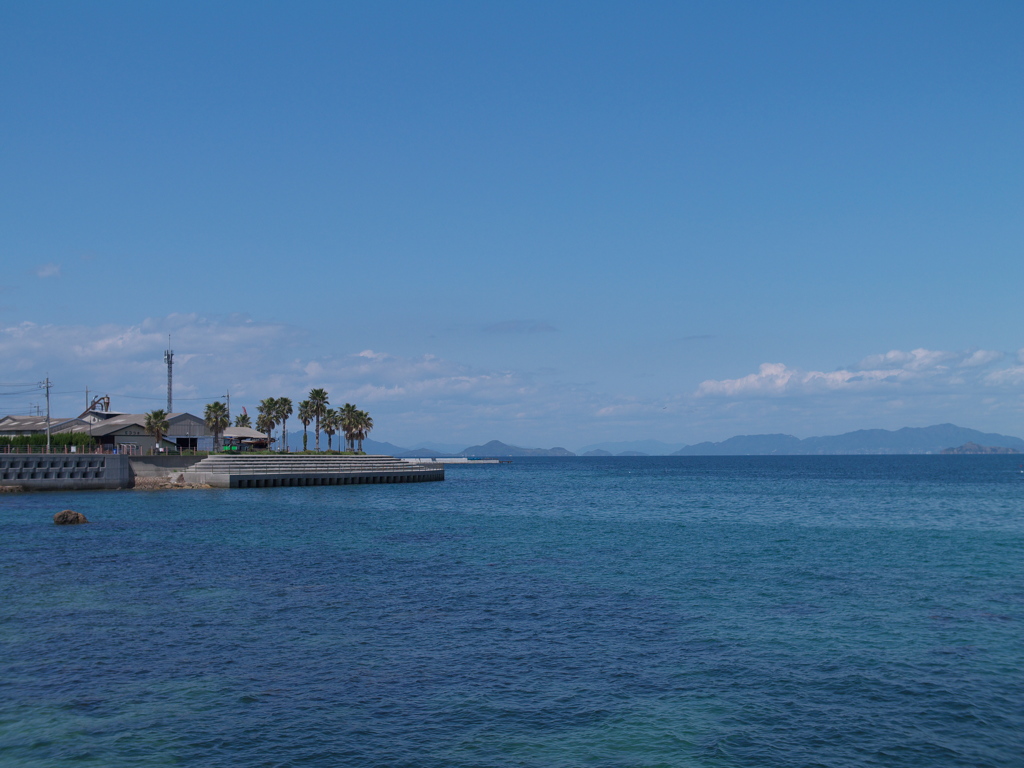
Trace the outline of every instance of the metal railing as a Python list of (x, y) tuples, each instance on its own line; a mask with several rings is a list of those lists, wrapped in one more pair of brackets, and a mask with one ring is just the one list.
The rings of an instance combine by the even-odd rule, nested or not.
[(48, 451), (46, 445), (5, 445), (0, 447), (0, 454), (19, 454), (82, 455), (103, 454), (110, 455), (118, 452), (111, 448), (98, 445), (90, 446), (77, 445), (73, 446), (52, 446)]
[(380, 473), (394, 474), (434, 472), (443, 471), (443, 467), (407, 464), (398, 459), (379, 461), (361, 460), (357, 457), (326, 462), (322, 461), (286, 461), (278, 463), (273, 458), (263, 459), (253, 459), (248, 461), (216, 456), (192, 466), (189, 471), (216, 474), (245, 475), (326, 475)]
[[(326, 477), (333, 476), (349, 476), (379, 474), (409, 475), (413, 474), (444, 473), (442, 468), (418, 467), (378, 469), (354, 469), (332, 472), (277, 472), (269, 470), (238, 469), (227, 472), (217, 472), (205, 470), (198, 470), (200, 473), (204, 471), (211, 475), (250, 476), (322, 476)], [(184, 471), (197, 471), (192, 468)]]

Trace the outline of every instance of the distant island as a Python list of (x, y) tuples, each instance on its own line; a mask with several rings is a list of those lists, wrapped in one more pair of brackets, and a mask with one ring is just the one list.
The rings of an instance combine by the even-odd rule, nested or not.
[(492, 440), (486, 444), (468, 447), (457, 455), (461, 457), (493, 458), (539, 456), (575, 456), (576, 454), (564, 448), (556, 447), (550, 449), (532, 448), (523, 448), (506, 444), (496, 440)]
[[(786, 434), (739, 435), (720, 442), (705, 442), (693, 445), (670, 444), (652, 440), (592, 444), (579, 449), (579, 455), (587, 457), (666, 455), (690, 456), (787, 455), (889, 455), (912, 454), (1003, 454), (1024, 452), (1024, 439), (961, 427), (951, 424), (942, 424), (920, 428), (907, 427), (897, 430), (872, 429), (855, 431), (833, 436), (811, 437), (802, 439)], [(425, 445), (410, 450), (390, 443), (365, 440), (365, 450), (369, 453), (385, 454), (403, 458), (456, 457), (497, 458), (543, 456), (570, 457), (578, 454), (561, 447), (547, 448), (525, 448), (504, 443), (496, 440), (459, 450), (442, 451)]]
[(922, 428), (904, 428), (894, 431), (878, 429), (855, 431), (835, 436), (811, 437), (802, 440), (791, 435), (780, 434), (737, 436), (718, 443), (707, 442), (682, 448), (671, 455), (884, 455), (907, 454), (941, 454), (950, 447), (970, 443), (1024, 451), (1024, 439), (964, 428), (949, 423)]
[(953, 455), (1004, 454), (1018, 454), (1022, 451), (1012, 448), (997, 446), (985, 446), (972, 442), (968, 442), (961, 446), (954, 448), (947, 448), (941, 451), (942, 454)]
[(602, 449), (595, 449), (580, 453), (579, 455), (586, 457), (611, 457), (615, 456), (620, 457), (639, 457), (653, 455), (649, 453), (637, 451), (624, 451), (615, 453)]
[(410, 450), (388, 443), (379, 443), (367, 440), (364, 447), (367, 452), (391, 455), (400, 458), (501, 458), (524, 457), (573, 457), (577, 454), (562, 447), (544, 448), (525, 448), (504, 443), (496, 440), (480, 445), (471, 446), (456, 452), (446, 452), (424, 447)]

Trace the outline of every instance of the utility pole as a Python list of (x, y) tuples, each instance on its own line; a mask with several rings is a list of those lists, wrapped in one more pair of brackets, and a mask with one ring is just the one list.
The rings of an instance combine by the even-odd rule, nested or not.
[(230, 422), (231, 418), (230, 413), (231, 413), (230, 404), (230, 391), (226, 389), (226, 404), (228, 420), (228, 426), (230, 426)]
[(168, 347), (164, 354), (164, 361), (167, 366), (167, 414), (169, 415), (172, 411), (172, 382), (173, 352), (170, 348), (170, 335), (168, 335)]
[(50, 412), (50, 393), (51, 383), (47, 375), (44, 385), (46, 390), (46, 426), (47, 448), (47, 453), (51, 453), (51, 426), (50, 421), (51, 417)]

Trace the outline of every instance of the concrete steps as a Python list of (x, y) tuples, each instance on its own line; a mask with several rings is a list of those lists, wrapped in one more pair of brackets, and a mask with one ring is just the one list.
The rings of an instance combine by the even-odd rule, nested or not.
[(185, 480), (220, 487), (266, 487), (376, 483), (420, 482), (444, 479), (444, 466), (411, 465), (389, 456), (362, 456), (245, 454), (210, 456), (192, 466), (185, 474)]

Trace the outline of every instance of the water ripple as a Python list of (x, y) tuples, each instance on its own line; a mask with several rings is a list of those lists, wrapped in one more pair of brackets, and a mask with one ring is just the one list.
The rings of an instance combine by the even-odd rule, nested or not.
[[(295, 766), (1017, 766), (1023, 753), (1024, 525), (1015, 463), (1000, 460), (947, 462), (945, 457), (798, 458), (523, 460), (507, 466), (452, 468), (440, 484), (138, 494), (127, 492), (11, 496), (0, 501), (5, 531), (0, 548), (0, 765), (11, 766), (97, 765)], [(51, 526), (52, 511), (68, 505), (96, 522), (69, 530)]]

